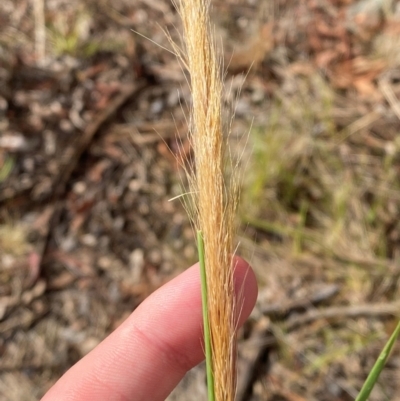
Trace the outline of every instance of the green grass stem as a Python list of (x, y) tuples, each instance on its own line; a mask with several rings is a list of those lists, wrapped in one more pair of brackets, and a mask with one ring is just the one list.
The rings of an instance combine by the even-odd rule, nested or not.
[(208, 299), (207, 290), (206, 271), (205, 267), (204, 246), (203, 237), (201, 231), (197, 231), (197, 239), (199, 259), (201, 280), (202, 308), (204, 331), (204, 341), (205, 347), (206, 367), (207, 383), (208, 395), (208, 401), (215, 401), (214, 384), (213, 372), (212, 367), (212, 349), (211, 344), (209, 324), (208, 313)]
[(400, 334), (400, 321), (399, 321), (393, 333), (389, 339), (374, 365), (367, 378), (360, 392), (355, 401), (366, 401), (368, 398), (374, 386), (378, 379), (380, 374), (384, 367), (395, 343)]

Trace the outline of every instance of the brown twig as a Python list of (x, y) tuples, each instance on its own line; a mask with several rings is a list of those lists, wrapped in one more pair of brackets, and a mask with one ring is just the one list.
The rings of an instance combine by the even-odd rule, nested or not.
[(101, 127), (128, 99), (142, 90), (147, 85), (143, 82), (141, 83), (128, 85), (122, 89), (120, 94), (115, 97), (104, 111), (103, 111), (90, 122), (84, 131), (74, 149), (73, 153), (69, 159), (68, 163), (60, 174), (57, 180), (57, 185), (53, 194), (53, 196), (57, 198), (64, 193), (67, 184), (73, 171), (75, 170), (80, 158), (92, 141), (94, 137)]
[(125, 87), (117, 97), (110, 103), (108, 107), (90, 122), (77, 143), (66, 167), (62, 170), (57, 179), (57, 184), (54, 190), (49, 206), (51, 215), (47, 229), (44, 242), (41, 260), (43, 261), (48, 252), (50, 235), (53, 229), (59, 220), (63, 204), (63, 199), (68, 183), (73, 172), (75, 170), (82, 155), (89, 146), (96, 134), (104, 123), (130, 98), (135, 94), (137, 94), (145, 88), (146, 84), (143, 82), (138, 84), (132, 84)]
[(331, 298), (336, 295), (339, 291), (339, 287), (334, 284), (329, 284), (322, 286), (316, 291), (309, 295), (296, 300), (290, 300), (274, 304), (270, 304), (261, 309), (264, 315), (278, 317), (283, 317), (293, 311), (301, 309), (305, 309), (312, 305), (318, 304)]
[(330, 307), (319, 310), (311, 310), (303, 315), (297, 316), (287, 322), (284, 326), (284, 330), (290, 331), (300, 326), (311, 323), (317, 320), (335, 320), (339, 319), (342, 320), (350, 318), (356, 318), (364, 316), (367, 317), (390, 316), (400, 316), (400, 301), (389, 303), (382, 303), (359, 305), (344, 307)]

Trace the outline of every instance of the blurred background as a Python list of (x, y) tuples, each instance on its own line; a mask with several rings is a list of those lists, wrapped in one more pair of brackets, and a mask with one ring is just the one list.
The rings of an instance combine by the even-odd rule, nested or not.
[[(120, 324), (144, 298), (198, 259), (192, 228), (179, 200), (168, 201), (182, 193), (182, 174), (175, 157), (180, 154), (191, 157), (186, 120), (190, 97), (185, 75), (171, 49), (165, 30), (180, 44), (180, 21), (169, 0), (0, 0), (0, 401), (36, 401), (62, 374)], [(226, 0), (213, 2), (213, 15), (218, 38), (222, 38), (227, 76), (226, 104), (237, 107), (230, 138), (232, 148), (242, 151), (243, 176), (238, 238), (240, 254), (251, 262), (259, 279), (259, 299), (251, 318), (240, 333), (238, 401), (352, 401), (399, 317), (400, 235), (400, 3), (394, 0)], [(400, 347), (396, 348), (370, 400), (400, 400)], [(205, 399), (204, 369), (194, 369), (170, 397), (172, 401)]]

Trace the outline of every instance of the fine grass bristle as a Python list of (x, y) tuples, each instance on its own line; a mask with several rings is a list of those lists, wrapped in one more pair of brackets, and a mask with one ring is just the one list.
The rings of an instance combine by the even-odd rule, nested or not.
[(235, 339), (236, 335), (235, 306), (232, 257), (234, 252), (233, 240), (234, 236), (234, 222), (237, 203), (237, 187), (235, 179), (226, 179), (224, 170), (227, 160), (225, 149), (226, 141), (223, 130), (222, 109), (223, 75), (221, 58), (217, 56), (216, 45), (212, 35), (212, 30), (209, 18), (210, 0), (182, 0), (177, 6), (183, 22), (185, 50), (181, 60), (189, 71), (191, 78), (192, 108), (190, 121), (191, 125), (190, 129), (195, 161), (193, 174), (189, 172), (189, 180), (194, 198), (194, 224), (204, 240), (204, 255), (206, 271), (208, 313), (212, 354), (212, 371), (214, 382), (215, 401), (234, 401), (236, 383), (235, 374)]

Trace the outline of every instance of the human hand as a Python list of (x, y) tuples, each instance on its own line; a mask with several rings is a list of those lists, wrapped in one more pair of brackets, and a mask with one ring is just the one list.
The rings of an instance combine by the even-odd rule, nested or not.
[[(196, 264), (156, 291), (141, 304), (136, 309), (125, 322), (92, 351), (63, 375), (44, 397), (43, 401), (163, 401), (170, 393), (183, 377), (185, 373), (204, 359), (202, 340), (202, 316), (199, 265)], [(257, 295), (257, 283), (253, 272), (247, 263), (237, 257), (235, 271), (235, 289), (243, 301), (238, 309), (240, 313), (239, 320), (240, 325), (245, 321), (254, 306)]]

